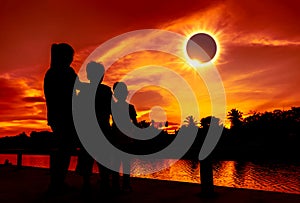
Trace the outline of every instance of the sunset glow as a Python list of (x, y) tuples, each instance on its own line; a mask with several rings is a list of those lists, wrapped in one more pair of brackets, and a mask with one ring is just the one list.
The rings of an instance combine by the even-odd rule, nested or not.
[[(112, 2), (76, 2), (60, 1), (42, 2), (30, 1), (23, 3), (16, 1), (6, 1), (2, 3), (0, 10), (0, 21), (2, 29), (0, 35), (1, 48), (0, 53), (0, 137), (16, 135), (24, 131), (28, 134), (32, 131), (50, 130), (46, 120), (46, 109), (43, 90), (43, 77), (49, 66), (50, 50), (51, 44), (57, 42), (65, 42), (71, 44), (76, 51), (72, 66), (76, 71), (82, 81), (87, 81), (84, 70), (79, 71), (85, 60), (98, 46), (115, 37), (131, 31), (143, 29), (158, 29), (175, 32), (184, 36), (186, 41), (173, 48), (182, 50), (186, 56), (186, 62), (169, 54), (147, 50), (127, 55), (118, 59), (107, 71), (103, 82), (110, 86), (122, 79), (130, 72), (146, 66), (165, 67), (175, 72), (185, 80), (194, 92), (198, 102), (198, 106), (192, 106), (186, 92), (180, 92), (180, 96), (187, 98), (185, 104), (190, 105), (185, 114), (181, 116), (180, 107), (176, 96), (166, 89), (151, 86), (138, 88), (146, 82), (164, 81), (174, 88), (180, 89), (164, 71), (146, 69), (139, 77), (127, 77), (129, 90), (131, 94), (131, 101), (136, 107), (139, 121), (144, 120), (149, 121), (149, 112), (153, 106), (163, 107), (171, 130), (178, 128), (182, 123), (182, 119), (189, 115), (196, 115), (196, 109), (200, 109), (200, 116), (197, 120), (210, 115), (212, 111), (210, 95), (203, 80), (197, 75), (191, 64), (201, 68), (209, 68), (213, 64), (219, 72), (223, 82), (226, 94), (226, 112), (233, 108), (237, 108), (246, 115), (251, 111), (263, 112), (278, 109), (287, 109), (293, 106), (300, 106), (299, 76), (300, 50), (299, 2), (290, 0), (284, 2), (280, 1), (255, 1), (243, 2), (232, 0), (199, 1), (195, 0), (181, 1), (160, 1), (156, 0), (145, 2), (131, 0), (124, 2), (120, 2), (116, 5)], [(200, 63), (189, 59), (186, 53), (187, 40), (196, 33), (206, 33), (213, 37), (217, 45), (217, 52), (211, 63)], [(147, 41), (152, 36), (144, 36), (140, 38), (130, 39), (119, 44), (116, 48), (107, 50), (97, 61), (108, 59), (124, 47), (132, 46), (141, 41)], [(229, 121), (224, 120), (225, 125)]]

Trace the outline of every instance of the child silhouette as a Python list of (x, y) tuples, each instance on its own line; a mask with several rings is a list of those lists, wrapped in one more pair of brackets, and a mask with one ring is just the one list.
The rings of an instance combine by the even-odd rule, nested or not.
[[(136, 111), (133, 105), (127, 102), (126, 100), (128, 96), (128, 90), (127, 85), (123, 82), (116, 82), (113, 86), (114, 95), (113, 95), (116, 101), (112, 102), (112, 106), (113, 112), (116, 112), (116, 115), (113, 114), (113, 122), (112, 127), (113, 135), (115, 139), (114, 144), (120, 149), (125, 152), (129, 152), (132, 145), (133, 139), (127, 136), (126, 134), (131, 132), (134, 123), (137, 127)], [(123, 158), (119, 158), (115, 157), (114, 162), (119, 168), (122, 162), (123, 168), (123, 185), (122, 187), (123, 191), (128, 192), (132, 190), (130, 183), (130, 161)], [(119, 189), (119, 173), (113, 173), (113, 185), (114, 189)], [(118, 120), (118, 122), (115, 121)], [(125, 125), (125, 130), (124, 128)]]

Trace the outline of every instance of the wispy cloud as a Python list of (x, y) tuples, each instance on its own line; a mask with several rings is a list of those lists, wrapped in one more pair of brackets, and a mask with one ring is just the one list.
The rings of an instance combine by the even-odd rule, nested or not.
[(0, 94), (0, 110), (1, 114), (0, 121), (1, 125), (0, 132), (1, 135), (15, 135), (16, 132), (24, 131), (28, 133), (32, 130), (41, 130), (50, 129), (47, 125), (46, 116), (45, 101), (43, 95), (42, 86), (37, 85), (42, 83), (38, 78), (21, 76), (18, 72), (12, 72), (11, 74), (7, 73), (0, 76), (0, 87), (2, 90)]

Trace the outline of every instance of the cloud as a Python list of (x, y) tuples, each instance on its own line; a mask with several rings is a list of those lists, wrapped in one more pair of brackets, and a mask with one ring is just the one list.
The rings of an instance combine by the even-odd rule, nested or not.
[(265, 101), (270, 101), (269, 109), (279, 106), (284, 106), (294, 100), (296, 105), (299, 105), (296, 100), (300, 96), (297, 90), (299, 83), (300, 72), (297, 64), (300, 64), (300, 47), (291, 46), (271, 47), (252, 47), (231, 47), (229, 51), (231, 60), (220, 68), (227, 95), (228, 102), (231, 107), (236, 107), (243, 106), (244, 109), (248, 111), (250, 110), (261, 109), (262, 103), (268, 103)]
[[(299, 87), (300, 41), (298, 21), (300, 17), (298, 1), (288, 0), (284, 2), (271, 0), (238, 1), (234, 0), (206, 1), (193, 0), (183, 1), (143, 1), (131, 0), (117, 3), (111, 1), (99, 2), (95, 1), (71, 3), (67, 1), (42, 2), (30, 1), (23, 4), (7, 1), (0, 8), (0, 20), (2, 27), (0, 35), (0, 42), (2, 47), (0, 51), (0, 123), (0, 135), (12, 135), (25, 129), (29, 129), (48, 128), (46, 124), (46, 110), (43, 98), (43, 76), (49, 65), (50, 47), (53, 42), (68, 42), (75, 48), (76, 52), (73, 65), (76, 70), (80, 68), (87, 57), (95, 48), (104, 42), (122, 33), (138, 29), (157, 28), (174, 31), (189, 37), (193, 32), (200, 31), (207, 32), (213, 35), (218, 42), (219, 55), (215, 63), (222, 77), (227, 95), (228, 109), (237, 107), (244, 111), (259, 109), (277, 108), (281, 106), (299, 105)], [(209, 93), (205, 89), (205, 85), (179, 60), (165, 54), (152, 52), (142, 52), (128, 55), (120, 59), (110, 67), (105, 76), (104, 83), (110, 85), (120, 80), (131, 71), (146, 65), (158, 65), (165, 66), (179, 73), (193, 89), (199, 102), (202, 117), (208, 116), (210, 112)], [(175, 98), (167, 91), (151, 88), (139, 92), (131, 98), (143, 118), (145, 118), (152, 106), (159, 104), (165, 107), (169, 121), (180, 123), (179, 107)], [(144, 78), (126, 77), (131, 92), (137, 90), (141, 84), (165, 80), (160, 71), (145, 72)], [(107, 50), (102, 57), (108, 56), (119, 51), (123, 47), (137, 44), (137, 39), (132, 39), (117, 46), (117, 49)], [(191, 106), (189, 114), (194, 115), (194, 107), (187, 97), (186, 104)], [(178, 85), (169, 78), (168, 82), (179, 90)], [(83, 80), (86, 80), (84, 69), (79, 74)], [(148, 36), (142, 36), (141, 41), (149, 39)], [(155, 44), (165, 44), (161, 40)], [(180, 45), (178, 49), (185, 48)], [(179, 93), (186, 96), (184, 92)]]
[(158, 0), (146, 1), (133, 0), (113, 2), (111, 1), (78, 1), (75, 3), (72, 1), (63, 1), (56, 0), (49, 2), (43, 2), (29, 1), (25, 3), (11, 1), (7, 1), (1, 5), (0, 12), (0, 20), (2, 28), (0, 35), (0, 42), (1, 46), (0, 55), (0, 73), (10, 71), (12, 67), (18, 69), (30, 67), (37, 65), (47, 65), (49, 62), (49, 51), (52, 43), (57, 42), (66, 42), (71, 44), (77, 50), (82, 50), (88, 47), (96, 46), (109, 39), (119, 34), (133, 30), (157, 27), (162, 22), (171, 21), (192, 12), (212, 5), (215, 1), (207, 1), (189, 0), (188, 2), (179, 0), (170, 2)]
[(45, 102), (45, 101), (44, 97), (38, 96), (40, 97), (24, 97), (22, 100), (26, 102), (30, 102), (34, 103), (39, 102)]
[(17, 71), (13, 71), (13, 72), (0, 75), (0, 89), (2, 90), (0, 93), (0, 113), (1, 115), (0, 120), (1, 126), (0, 131), (0, 135), (15, 135), (21, 131), (31, 128), (32, 130), (49, 129), (46, 124), (46, 111), (45, 107), (43, 94), (41, 89), (40, 80), (32, 76), (26, 77), (21, 73)]
[(249, 2), (250, 1), (245, 1), (237, 3), (233, 0), (229, 0), (224, 3), (231, 14), (231, 23), (228, 27), (228, 37), (231, 41), (232, 44), (252, 45), (259, 46), (282, 46), (299, 45), (300, 39), (298, 34), (300, 30), (299, 26), (297, 26), (300, 15), (296, 8), (299, 8), (299, 1), (289, 0), (283, 4), (282, 1), (275, 1), (267, 0), (262, 2), (257, 0)]

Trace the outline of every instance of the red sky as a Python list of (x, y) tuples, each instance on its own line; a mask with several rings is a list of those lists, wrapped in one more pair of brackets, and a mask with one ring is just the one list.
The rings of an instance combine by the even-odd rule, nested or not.
[[(296, 0), (277, 1), (271, 0), (261, 1), (252, 1), (224, 0), (220, 1), (180, 0), (164, 1), (160, 0), (144, 1), (130, 0), (117, 3), (110, 1), (30, 1), (23, 2), (6, 0), (1, 2), (0, 11), (0, 23), (1, 27), (0, 38), (0, 136), (15, 135), (23, 131), (27, 133), (33, 130), (50, 130), (46, 124), (46, 111), (42, 88), (44, 75), (49, 65), (49, 52), (51, 44), (55, 42), (66, 42), (71, 44), (76, 51), (75, 61), (72, 65), (77, 72), (86, 58), (96, 47), (111, 38), (132, 30), (155, 28), (173, 31), (188, 36), (197, 31), (208, 32), (218, 41), (220, 52), (215, 64), (221, 75), (225, 88), (227, 104), (226, 109), (237, 108), (246, 114), (251, 110), (260, 111), (279, 109), (287, 109), (293, 106), (300, 106), (300, 93), (298, 89), (300, 72), (299, 66), (300, 60), (300, 16), (299, 9), (300, 3)], [(164, 107), (169, 121), (180, 123), (179, 108), (175, 98), (169, 93), (156, 87), (150, 87), (141, 90), (134, 95), (131, 101), (137, 108), (140, 120), (144, 119), (149, 120), (148, 115), (150, 108), (157, 105)], [(146, 52), (132, 55), (119, 60), (106, 76), (104, 82), (110, 86), (125, 75), (136, 66), (149, 65), (155, 59), (158, 64), (166, 64), (166, 58), (173, 62), (172, 58), (159, 54)], [(210, 112), (206, 109), (208, 93), (204, 90), (196, 95), (200, 103), (201, 117), (208, 116)], [(178, 66), (174, 66), (174, 70), (181, 72), (189, 82), (194, 86), (192, 71), (182, 70)], [(158, 80), (161, 73), (151, 72), (148, 76), (153, 80)], [(132, 91), (136, 86), (130, 85)]]

